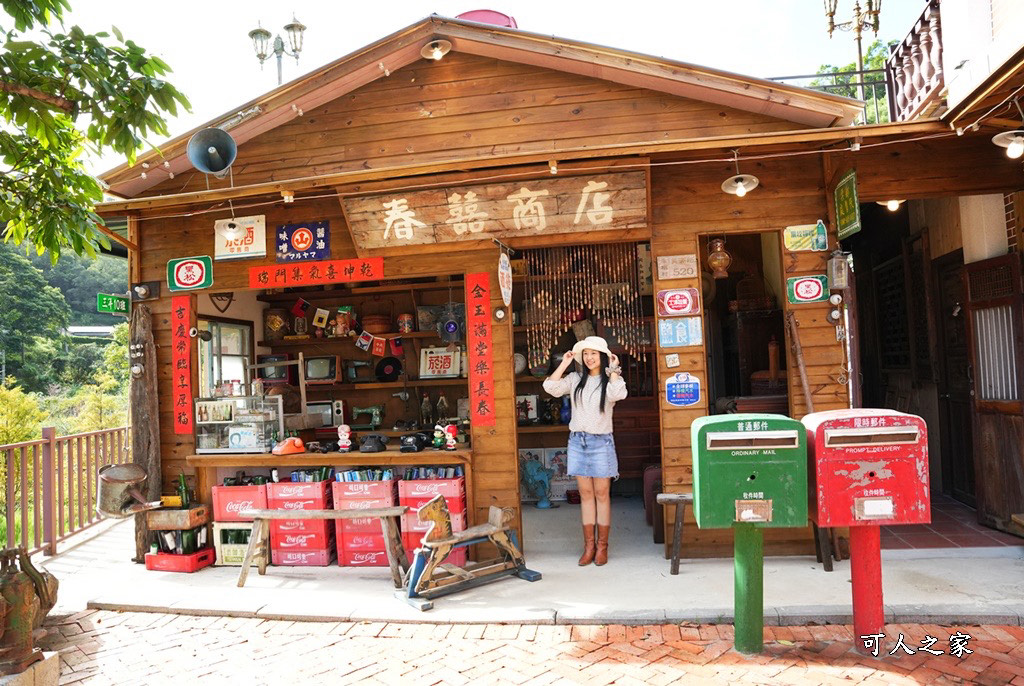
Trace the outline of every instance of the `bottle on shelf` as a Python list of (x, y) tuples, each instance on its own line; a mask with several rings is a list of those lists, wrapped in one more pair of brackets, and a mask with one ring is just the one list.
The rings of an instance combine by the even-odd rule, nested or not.
[(433, 407), (430, 401), (429, 394), (424, 391), (420, 409), (420, 426), (422, 430), (430, 430), (435, 424), (433, 417)]
[(450, 414), (448, 402), (445, 396), (444, 392), (440, 392), (436, 407), (436, 422), (444, 422), (449, 418)]

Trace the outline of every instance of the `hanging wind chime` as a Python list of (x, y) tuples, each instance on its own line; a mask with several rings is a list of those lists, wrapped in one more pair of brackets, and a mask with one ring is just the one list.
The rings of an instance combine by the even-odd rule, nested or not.
[(524, 250), (527, 270), (526, 293), (528, 304), (525, 312), (529, 367), (534, 368), (546, 366), (552, 349), (559, 340), (587, 310), (604, 324), (613, 345), (620, 345), (630, 356), (637, 357), (645, 340), (642, 329), (642, 310), (638, 269), (638, 246), (634, 243), (587, 245)]

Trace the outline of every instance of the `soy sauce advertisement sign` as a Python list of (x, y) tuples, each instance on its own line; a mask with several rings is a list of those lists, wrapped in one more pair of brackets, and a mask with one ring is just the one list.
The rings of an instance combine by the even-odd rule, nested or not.
[(697, 288), (681, 288), (683, 289), (659, 290), (657, 296), (658, 310), (659, 316), (678, 316), (699, 314), (700, 311)]
[(700, 402), (700, 382), (698, 378), (694, 377), (687, 372), (680, 372), (667, 378), (665, 384), (666, 401), (671, 405), (681, 407), (691, 406)]

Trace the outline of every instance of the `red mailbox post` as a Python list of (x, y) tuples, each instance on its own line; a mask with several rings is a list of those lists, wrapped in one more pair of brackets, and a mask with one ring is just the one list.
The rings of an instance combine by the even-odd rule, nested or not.
[(926, 423), (920, 417), (884, 409), (851, 409), (808, 414), (802, 420), (808, 432), (810, 518), (820, 527), (849, 527), (854, 631), (856, 637), (882, 633), (884, 625), (880, 551), (880, 525), (931, 523)]

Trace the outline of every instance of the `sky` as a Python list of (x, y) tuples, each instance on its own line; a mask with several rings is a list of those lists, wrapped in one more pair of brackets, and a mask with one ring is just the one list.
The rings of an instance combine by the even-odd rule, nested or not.
[[(282, 29), (294, 16), (308, 27), (298, 66), (293, 58), (284, 57), (284, 81), (290, 81), (434, 13), (452, 17), (469, 10), (487, 8), (513, 15), (521, 29), (673, 59), (758, 77), (786, 76), (815, 73), (821, 64), (847, 64), (856, 60), (856, 46), (852, 33), (837, 30), (830, 40), (822, 0), (630, 0), (622, 4), (596, 0), (519, 0), (515, 2), (450, 0), (369, 2), (314, 0), (228, 2), (221, 0), (158, 2), (151, 0), (72, 0), (72, 11), (65, 22), (95, 33), (116, 26), (124, 35), (166, 61), (175, 71), (168, 77), (192, 102), (192, 111), (168, 122), (173, 138), (276, 87), (276, 61), (273, 57), (260, 67), (247, 33), (259, 23), (286, 38)], [(888, 40), (904, 38), (924, 7), (923, 0), (887, 0), (883, 5), (878, 38)], [(96, 174), (122, 162), (117, 156), (87, 159), (87, 168)], [(839, 0), (836, 21), (846, 21), (852, 17), (854, 0)], [(865, 50), (875, 36), (869, 31), (864, 44)]]

